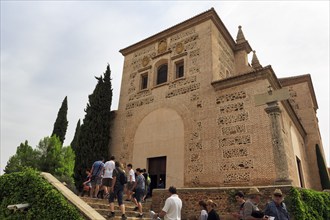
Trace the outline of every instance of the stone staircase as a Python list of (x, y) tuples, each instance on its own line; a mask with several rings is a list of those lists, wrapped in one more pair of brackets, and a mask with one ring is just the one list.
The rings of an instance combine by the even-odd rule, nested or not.
[[(117, 201), (115, 201), (115, 217), (111, 218), (107, 216), (110, 212), (109, 204), (107, 199), (99, 199), (87, 197), (79, 197), (83, 200), (99, 213), (105, 218), (108, 219), (117, 220), (121, 219), (121, 215), (122, 215)], [(138, 211), (134, 211), (135, 205), (133, 202), (129, 201), (124, 201), (125, 206), (126, 216), (128, 220), (142, 220), (140, 219), (147, 220), (151, 220), (149, 212), (151, 207), (151, 202), (152, 204), (151, 198), (147, 198), (146, 202), (142, 203), (143, 211), (143, 218), (139, 218), (135, 217), (140, 213)]]

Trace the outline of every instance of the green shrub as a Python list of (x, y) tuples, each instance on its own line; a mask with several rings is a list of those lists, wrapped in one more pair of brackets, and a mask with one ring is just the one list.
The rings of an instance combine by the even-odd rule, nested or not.
[[(36, 220), (53, 219), (70, 220), (83, 219), (76, 208), (71, 204), (55, 189), (44, 179), (40, 175), (38, 172), (32, 169), (27, 169), (21, 172), (17, 172), (0, 176), (0, 219), (14, 220), (15, 219), (31, 219)], [(29, 203), (30, 205), (29, 209), (25, 212), (13, 212), (7, 209), (7, 205), (18, 204), (21, 203)]]
[(308, 189), (300, 189), (292, 188), (289, 195), (286, 198), (286, 202), (288, 206), (289, 212), (294, 215), (295, 219), (304, 220), (319, 220), (330, 219), (330, 193), (324, 192), (320, 192)]

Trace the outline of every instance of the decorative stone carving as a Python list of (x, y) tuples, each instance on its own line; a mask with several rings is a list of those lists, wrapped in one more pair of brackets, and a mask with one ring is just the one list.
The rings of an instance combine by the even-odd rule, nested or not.
[(143, 98), (151, 95), (153, 93), (149, 90), (145, 90), (147, 91), (142, 91), (135, 94), (129, 96), (129, 101), (134, 101), (132, 100)]
[(248, 96), (246, 96), (246, 92), (244, 91), (238, 91), (240, 92), (236, 92), (228, 94), (222, 95), (216, 98), (216, 103), (218, 104), (236, 100), (244, 99)]
[(154, 101), (154, 97), (149, 97), (139, 100), (131, 102), (129, 102), (126, 106), (126, 110), (131, 109), (142, 106), (143, 105), (149, 104), (153, 102)]
[(195, 162), (200, 162), (200, 154), (193, 153), (195, 154), (191, 154), (190, 158), (190, 162), (194, 163)]
[(190, 68), (189, 69), (189, 74), (192, 75), (200, 73), (200, 71), (199, 67), (192, 67)]
[(185, 44), (195, 41), (198, 39), (198, 34), (195, 34), (185, 39), (183, 42)]
[(195, 28), (193, 27), (184, 31), (174, 35), (170, 38), (170, 42), (172, 43), (173, 42), (179, 41), (184, 38), (188, 37), (193, 34), (195, 33)]
[(200, 83), (195, 83), (187, 86), (172, 90), (168, 92), (167, 93), (165, 97), (168, 98), (169, 98), (179, 95), (185, 94), (199, 89), (200, 87)]
[(134, 80), (134, 79), (137, 74), (138, 73), (134, 72), (130, 74), (129, 78), (130, 80)]
[(126, 112), (126, 117), (132, 117), (133, 115), (132, 110), (131, 112), (130, 110)]
[(184, 48), (183, 44), (181, 42), (176, 44), (176, 49), (175, 49), (178, 54), (181, 54), (179, 53), (183, 52)]
[(239, 103), (227, 104), (229, 105), (220, 106), (219, 109), (221, 114), (226, 113), (230, 113), (244, 110), (244, 103), (242, 102), (237, 102)]
[(199, 99), (199, 93), (197, 92), (192, 94), (191, 93), (190, 101), (195, 101)]
[(196, 164), (192, 164), (188, 165), (188, 171), (189, 175), (191, 173), (202, 173), (203, 171), (203, 165), (198, 163), (199, 164), (194, 163)]
[(249, 117), (248, 118), (248, 114), (247, 112), (243, 112), (243, 113), (227, 115), (228, 116), (223, 116), (219, 117), (217, 122), (219, 126), (220, 125), (225, 125), (233, 123), (247, 121)]
[(199, 57), (200, 53), (200, 50), (198, 49), (196, 49), (190, 52), (190, 58)]
[(224, 149), (223, 152), (223, 157), (226, 158), (232, 158), (243, 157), (248, 156), (248, 152), (247, 147), (240, 147), (240, 148)]
[(142, 60), (142, 66), (144, 67), (148, 65), (149, 63), (149, 59), (146, 55)]
[(174, 82), (169, 85), (169, 89), (172, 89), (184, 86), (196, 82), (196, 76), (190, 76), (192, 77), (188, 77), (185, 79), (177, 81)]
[(158, 53), (160, 54), (166, 52), (167, 48), (167, 44), (166, 40), (161, 40), (158, 44)]
[(251, 160), (236, 160), (234, 161), (222, 163), (218, 167), (219, 171), (239, 170), (245, 169), (249, 169), (253, 168), (253, 161)]
[(251, 176), (250, 172), (241, 172), (237, 173), (226, 173), (224, 176), (224, 183), (236, 183), (249, 182), (250, 180), (250, 176)]
[(244, 124), (240, 125), (237, 125), (225, 127), (222, 128), (222, 134), (225, 135), (233, 135), (235, 134), (242, 133), (246, 132), (246, 128)]
[(185, 47), (187, 51), (191, 50), (196, 49), (197, 45), (197, 42), (189, 42), (191, 43), (187, 43), (185, 46)]
[(251, 142), (251, 136), (249, 135), (241, 135), (243, 136), (238, 136), (227, 138), (223, 138), (219, 140), (219, 146), (220, 148), (223, 147), (237, 145), (243, 145), (250, 144)]

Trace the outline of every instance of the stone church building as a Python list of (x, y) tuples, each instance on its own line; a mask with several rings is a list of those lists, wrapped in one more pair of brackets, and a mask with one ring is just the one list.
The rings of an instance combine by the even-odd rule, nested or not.
[[(318, 145), (323, 153), (323, 149), (316, 113), (318, 106), (311, 79), (309, 74), (283, 78), (278, 78), (270, 65), (262, 66), (248, 41), (244, 37), (241, 27), (239, 27), (236, 40), (232, 37), (214, 9), (211, 9), (121, 50), (124, 60), (119, 106), (114, 118), (110, 152), (125, 164), (132, 163), (134, 168), (145, 168), (150, 172), (154, 189), (163, 181), (166, 187), (173, 185), (177, 187), (192, 187), (259, 186), (282, 184), (318, 189), (322, 189), (315, 151)], [(254, 53), (250, 63), (247, 57), (250, 52)]]

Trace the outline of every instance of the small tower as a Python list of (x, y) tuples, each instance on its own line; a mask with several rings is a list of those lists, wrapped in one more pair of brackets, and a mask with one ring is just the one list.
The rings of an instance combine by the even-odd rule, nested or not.
[(253, 55), (251, 63), (252, 66), (255, 70), (263, 68), (262, 67), (262, 65), (260, 63), (256, 54), (256, 52), (257, 51), (253, 50)]
[(235, 54), (236, 74), (239, 75), (243, 73), (248, 72), (253, 70), (249, 64), (248, 61), (248, 55), (252, 50), (252, 49), (248, 42), (245, 38), (241, 26), (238, 26), (239, 29), (237, 35), (236, 39)]

